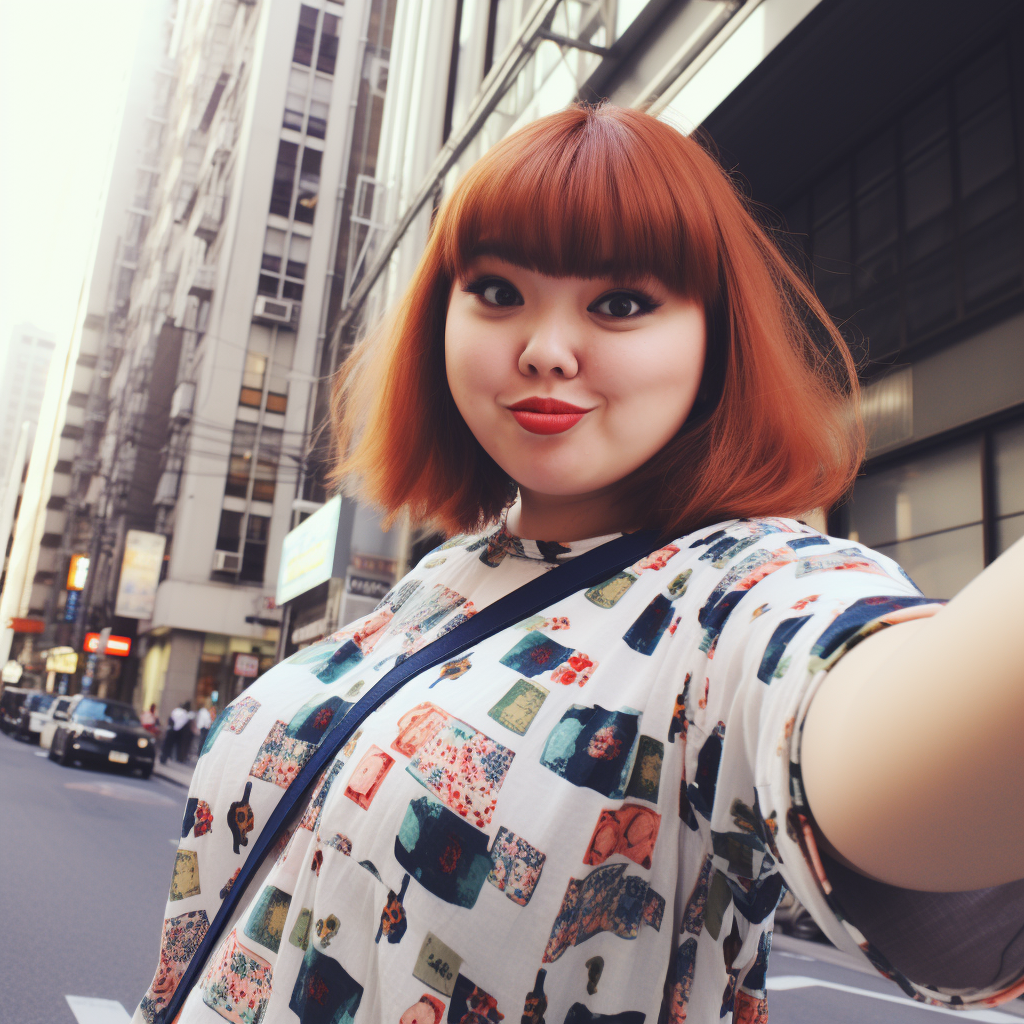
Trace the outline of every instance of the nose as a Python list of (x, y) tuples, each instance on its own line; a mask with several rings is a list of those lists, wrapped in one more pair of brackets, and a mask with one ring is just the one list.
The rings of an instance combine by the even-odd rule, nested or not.
[(579, 373), (579, 353), (581, 334), (570, 315), (554, 313), (539, 320), (535, 325), (519, 357), (518, 364), (521, 373), (526, 376), (539, 378), (549, 376), (571, 379)]

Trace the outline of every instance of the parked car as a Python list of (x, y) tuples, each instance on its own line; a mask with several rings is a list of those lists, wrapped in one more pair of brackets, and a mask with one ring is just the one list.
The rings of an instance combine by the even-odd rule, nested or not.
[(19, 720), (15, 732), (16, 737), (38, 744), (40, 734), (47, 719), (47, 713), (57, 699), (57, 695), (52, 693), (37, 692), (29, 695), (21, 706)]
[(57, 727), (61, 721), (67, 721), (70, 707), (76, 698), (68, 696), (59, 696), (56, 700), (44, 714), (43, 724), (39, 736), (39, 744), (42, 749), (49, 750)]
[(154, 739), (142, 726), (138, 714), (131, 705), (117, 701), (85, 695), (78, 695), (66, 713), (68, 717), (57, 725), (49, 751), (49, 758), (67, 766), (75, 762), (116, 764), (131, 770), (139, 770), (145, 779), (152, 773), (155, 758), (156, 746)]
[(23, 703), (29, 696), (37, 691), (31, 689), (14, 686), (4, 686), (0, 699), (0, 732), (9, 733), (17, 728), (20, 718), (20, 710)]

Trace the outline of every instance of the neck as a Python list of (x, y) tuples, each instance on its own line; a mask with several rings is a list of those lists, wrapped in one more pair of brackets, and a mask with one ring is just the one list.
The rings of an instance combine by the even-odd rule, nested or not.
[(616, 504), (610, 488), (582, 495), (562, 496), (544, 495), (521, 488), (518, 498), (508, 512), (506, 523), (512, 533), (524, 539), (571, 542), (624, 531), (622, 510)]

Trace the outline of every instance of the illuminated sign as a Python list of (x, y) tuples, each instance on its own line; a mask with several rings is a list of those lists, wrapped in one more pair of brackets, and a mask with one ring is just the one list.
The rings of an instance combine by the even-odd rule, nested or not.
[(259, 658), (256, 654), (236, 653), (234, 657), (234, 675), (246, 678), (256, 678), (259, 673)]
[(72, 554), (70, 561), (66, 585), (67, 591), (80, 591), (84, 588), (88, 574), (90, 563), (89, 556), (82, 554)]
[(71, 647), (55, 647), (46, 652), (46, 670), (58, 673), (73, 674), (77, 668), (78, 655)]
[[(126, 656), (130, 653), (132, 640), (128, 637), (109, 635), (103, 654), (107, 655)], [(92, 654), (99, 653), (100, 639), (100, 633), (86, 633), (83, 647), (85, 651)]]
[(342, 498), (335, 496), (284, 537), (283, 541), (276, 593), (276, 605), (281, 606), (332, 577), (342, 578), (345, 568), (337, 564), (341, 552), (337, 543), (341, 520)]

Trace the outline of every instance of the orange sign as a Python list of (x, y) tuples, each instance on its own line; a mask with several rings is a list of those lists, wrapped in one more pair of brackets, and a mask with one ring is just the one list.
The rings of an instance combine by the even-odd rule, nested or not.
[(45, 624), (43, 620), (31, 618), (19, 618), (15, 617), (10, 619), (10, 623), (9, 628), (16, 633), (40, 633), (44, 632)]
[[(107, 655), (126, 656), (130, 653), (132, 640), (128, 637), (110, 635), (103, 653)], [(100, 633), (86, 633), (84, 644), (84, 650), (89, 653), (99, 653)]]
[(84, 588), (89, 569), (90, 559), (86, 554), (72, 554), (70, 561), (66, 584), (66, 590), (71, 591), (80, 591)]

